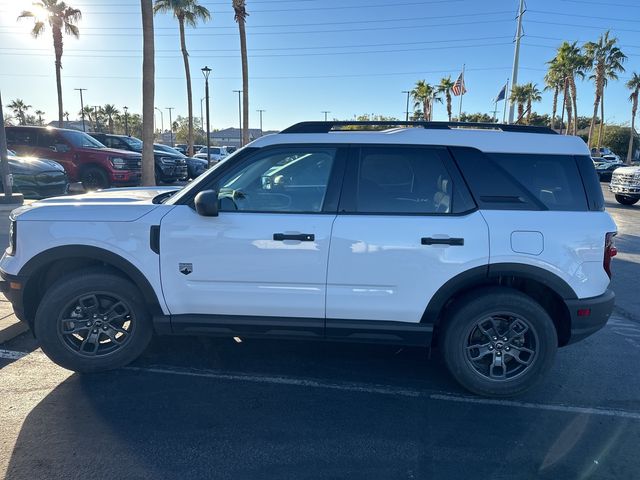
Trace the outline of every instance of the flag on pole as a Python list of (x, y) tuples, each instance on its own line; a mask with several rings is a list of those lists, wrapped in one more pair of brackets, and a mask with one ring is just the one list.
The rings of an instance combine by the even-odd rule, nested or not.
[(500, 91), (494, 101), (496, 102), (496, 103), (505, 99), (506, 97), (507, 84), (505, 84)]
[(459, 77), (458, 78), (454, 84), (452, 88), (452, 92), (454, 96), (458, 96), (463, 95), (468, 92), (467, 91), (465, 87), (464, 78), (464, 73), (460, 73)]

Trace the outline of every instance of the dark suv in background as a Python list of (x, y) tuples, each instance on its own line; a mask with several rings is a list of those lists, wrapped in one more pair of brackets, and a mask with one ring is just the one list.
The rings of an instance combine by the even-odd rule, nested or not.
[(27, 126), (6, 127), (8, 148), (23, 156), (32, 156), (54, 160), (63, 166), (71, 182), (81, 181), (87, 189), (101, 189), (116, 186), (136, 186), (140, 184), (141, 178), (141, 154), (108, 148), (100, 142), (83, 132), (72, 130), (49, 127)]
[[(158, 150), (154, 148), (154, 152), (155, 172), (156, 182), (171, 183), (181, 180), (186, 180), (188, 176), (187, 163), (182, 155)], [(142, 152), (143, 142), (137, 138), (129, 136), (91, 132), (91, 136), (105, 145), (112, 148), (140, 153)]]

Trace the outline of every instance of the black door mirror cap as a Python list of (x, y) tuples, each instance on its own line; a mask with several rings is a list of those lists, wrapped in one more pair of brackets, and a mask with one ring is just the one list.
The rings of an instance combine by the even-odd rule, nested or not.
[(219, 210), (218, 192), (215, 190), (209, 189), (211, 190), (203, 190), (196, 195), (194, 201), (195, 208), (197, 213), (202, 216), (213, 217), (218, 216)]

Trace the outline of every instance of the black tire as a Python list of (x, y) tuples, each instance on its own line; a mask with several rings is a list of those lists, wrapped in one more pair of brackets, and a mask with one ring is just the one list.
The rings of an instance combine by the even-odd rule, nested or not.
[(111, 184), (108, 174), (102, 168), (96, 167), (88, 167), (82, 171), (80, 178), (84, 186), (88, 190), (97, 190), (102, 189), (109, 188)]
[(74, 273), (59, 280), (47, 290), (37, 310), (34, 325), (34, 332), (45, 354), (58, 365), (77, 372), (94, 372), (110, 370), (126, 365), (138, 357), (148, 345), (153, 331), (150, 315), (136, 286), (126, 279), (106, 269), (93, 269)]
[(623, 205), (627, 205), (628, 206), (636, 204), (640, 199), (636, 197), (636, 198), (623, 195), (619, 195), (617, 194), (616, 193), (615, 198), (617, 202)]
[[(526, 295), (514, 289), (502, 287), (490, 287), (472, 292), (456, 301), (444, 322), (440, 343), (446, 365), (453, 376), (467, 390), (480, 395), (495, 397), (508, 397), (521, 394), (533, 386), (546, 374), (553, 364), (558, 342), (555, 326), (546, 311), (535, 301)], [(500, 372), (504, 374), (504, 379), (499, 377)]]

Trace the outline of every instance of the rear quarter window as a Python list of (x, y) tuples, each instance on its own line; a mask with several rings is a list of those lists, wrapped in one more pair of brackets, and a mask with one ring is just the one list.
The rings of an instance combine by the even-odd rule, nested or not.
[(573, 156), (565, 155), (506, 154), (505, 154), (487, 154), (493, 161), (518, 183), (522, 185), (530, 194), (550, 210), (579, 211), (589, 210), (584, 187), (578, 167)]

